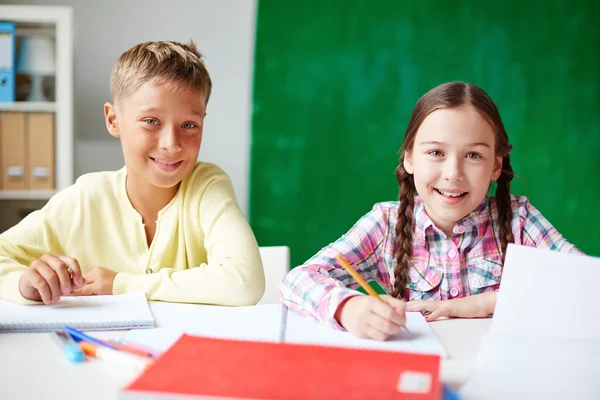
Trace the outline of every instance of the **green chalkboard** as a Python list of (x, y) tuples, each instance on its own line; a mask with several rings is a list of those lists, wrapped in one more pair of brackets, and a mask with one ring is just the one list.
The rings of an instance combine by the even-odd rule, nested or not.
[(487, 2), (477, 1), (390, 1), (307, 0), (295, 2), (260, 0), (258, 9), (251, 160), (250, 222), (261, 245), (290, 245), (293, 266), (300, 264), (326, 244), (337, 239), (376, 202), (398, 198), (394, 172), (406, 125), (415, 102), (425, 91), (445, 81), (462, 80), (480, 85), (497, 102), (514, 148), (512, 163), (521, 180), (515, 180), (512, 193), (526, 195), (562, 234), (586, 252), (600, 256), (600, 23), (600, 3), (596, 0), (576, 1), (516, 0)]

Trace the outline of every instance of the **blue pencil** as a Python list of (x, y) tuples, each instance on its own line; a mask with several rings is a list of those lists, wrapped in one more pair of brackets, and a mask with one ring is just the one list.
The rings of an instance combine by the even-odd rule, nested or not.
[(64, 330), (66, 332), (77, 342), (84, 341), (109, 348), (114, 349), (114, 347), (103, 341), (89, 336), (73, 328), (69, 327), (65, 327)]

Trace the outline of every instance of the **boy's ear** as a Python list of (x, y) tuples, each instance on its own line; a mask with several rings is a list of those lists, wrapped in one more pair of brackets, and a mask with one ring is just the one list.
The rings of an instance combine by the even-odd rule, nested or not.
[(503, 157), (496, 157), (495, 164), (492, 174), (492, 180), (495, 181), (499, 178), (502, 172), (502, 169)]
[(411, 176), (414, 172), (414, 168), (412, 162), (412, 153), (407, 151), (404, 152), (403, 163), (404, 168)]
[(120, 134), (116, 110), (115, 106), (112, 104), (107, 102), (104, 106), (105, 121), (108, 132), (114, 137), (119, 138)]

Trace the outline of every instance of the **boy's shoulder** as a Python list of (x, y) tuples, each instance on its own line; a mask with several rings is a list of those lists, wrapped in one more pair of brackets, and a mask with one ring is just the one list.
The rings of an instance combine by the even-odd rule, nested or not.
[(91, 202), (104, 201), (109, 197), (118, 198), (118, 192), (119, 182), (122, 182), (124, 190), (125, 179), (124, 178), (125, 170), (123, 167), (121, 170), (108, 172), (95, 172), (82, 175), (76, 179), (75, 183), (61, 190), (50, 198), (45, 207), (58, 213), (68, 213), (72, 212), (74, 208)]
[(208, 186), (210, 183), (221, 180), (230, 180), (230, 179), (226, 172), (221, 168), (218, 165), (208, 162), (199, 161), (194, 167), (187, 177), (187, 185), (196, 189), (200, 186)]
[(111, 190), (117, 187), (121, 184), (125, 185), (125, 179), (126, 171), (124, 167), (116, 171), (106, 171), (86, 173), (78, 177), (74, 185), (79, 191), (89, 193), (96, 193), (101, 192), (106, 193), (107, 190)]

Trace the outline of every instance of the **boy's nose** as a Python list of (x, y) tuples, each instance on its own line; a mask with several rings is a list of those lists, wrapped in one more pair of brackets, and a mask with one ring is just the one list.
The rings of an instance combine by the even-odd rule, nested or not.
[(177, 152), (177, 151), (181, 150), (180, 137), (178, 133), (177, 128), (169, 127), (165, 127), (161, 132), (159, 139), (159, 147), (164, 150)]

